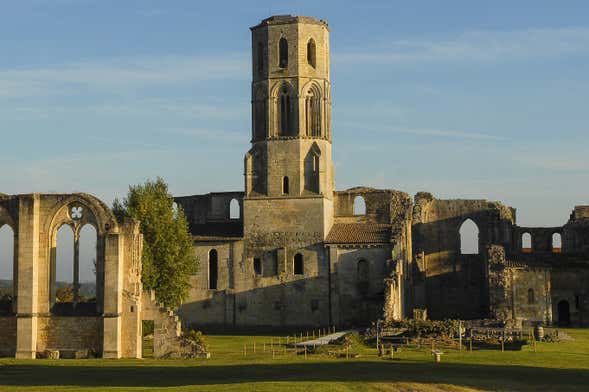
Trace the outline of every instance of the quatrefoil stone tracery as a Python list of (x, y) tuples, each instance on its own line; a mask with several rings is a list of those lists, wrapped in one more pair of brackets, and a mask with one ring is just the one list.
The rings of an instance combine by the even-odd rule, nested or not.
[(72, 207), (71, 208), (70, 215), (72, 219), (77, 220), (81, 219), (83, 216), (83, 207), (79, 206), (74, 206)]

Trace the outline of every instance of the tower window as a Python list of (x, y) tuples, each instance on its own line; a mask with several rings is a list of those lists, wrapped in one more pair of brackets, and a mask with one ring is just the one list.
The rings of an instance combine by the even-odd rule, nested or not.
[(321, 136), (321, 101), (318, 89), (312, 88), (308, 93), (306, 97), (305, 102), (306, 127), (308, 136)]
[(316, 66), (316, 47), (315, 42), (312, 38), (308, 41), (307, 46), (307, 60), (308, 64), (312, 66), (314, 69)]
[(298, 253), (294, 256), (293, 271), (295, 275), (303, 275), (304, 273), (304, 262), (303, 255), (299, 253)]
[(535, 297), (534, 290), (531, 288), (529, 288), (528, 291), (528, 304), (534, 304), (535, 302)]
[(257, 46), (257, 66), (259, 76), (263, 75), (264, 69), (264, 48), (263, 43), (259, 42)]
[(282, 68), (287, 68), (288, 66), (288, 44), (286, 38), (282, 37), (279, 42), (279, 67)]
[(289, 179), (286, 175), (284, 178), (283, 176), (282, 189), (282, 193), (286, 195), (290, 194), (289, 193)]
[(560, 233), (554, 233), (552, 236), (552, 242), (551, 246), (552, 252), (557, 253), (561, 253), (562, 247), (562, 237)]

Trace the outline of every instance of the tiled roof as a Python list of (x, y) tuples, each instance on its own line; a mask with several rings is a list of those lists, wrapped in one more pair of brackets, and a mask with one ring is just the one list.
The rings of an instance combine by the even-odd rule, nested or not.
[(243, 238), (243, 221), (227, 221), (225, 222), (211, 222), (204, 224), (193, 224), (190, 228), (192, 234), (196, 240), (213, 240)]
[(335, 244), (357, 244), (390, 243), (391, 239), (391, 226), (384, 224), (362, 223), (336, 223), (333, 226), (325, 242)]

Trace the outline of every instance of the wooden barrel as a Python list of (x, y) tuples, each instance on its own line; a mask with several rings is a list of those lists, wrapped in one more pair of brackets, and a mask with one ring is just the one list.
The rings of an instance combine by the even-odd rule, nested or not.
[(534, 327), (534, 335), (535, 339), (539, 341), (543, 340), (544, 336), (544, 329), (543, 327), (538, 325)]

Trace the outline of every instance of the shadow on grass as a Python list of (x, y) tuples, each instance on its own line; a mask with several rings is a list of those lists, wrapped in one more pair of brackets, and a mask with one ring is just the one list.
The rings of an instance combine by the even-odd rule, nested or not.
[(144, 387), (174, 387), (192, 385), (217, 385), (253, 382), (301, 381), (318, 382), (377, 382), (381, 383), (394, 382), (439, 383), (494, 390), (498, 389), (519, 390), (584, 390), (589, 383), (589, 370), (541, 368), (518, 366), (488, 366), (456, 364), (405, 363), (400, 361), (376, 362), (339, 362), (291, 364), (252, 364), (228, 366), (186, 363), (186, 365), (157, 366), (125, 364), (115, 367), (110, 363), (105, 366), (74, 365), (70, 366), (61, 362), (56, 365), (34, 364), (10, 364), (0, 365), (0, 385), (27, 386), (67, 386)]

